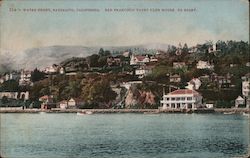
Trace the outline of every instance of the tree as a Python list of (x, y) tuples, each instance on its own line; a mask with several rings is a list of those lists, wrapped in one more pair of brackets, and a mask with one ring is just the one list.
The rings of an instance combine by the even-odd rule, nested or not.
[(188, 47), (186, 43), (185, 43), (182, 49), (182, 52), (185, 54), (189, 53), (188, 52)]
[(112, 90), (108, 81), (109, 80), (104, 79), (101, 79), (100, 81), (91, 82), (84, 86), (82, 90), (82, 96), (84, 99), (86, 101), (90, 103), (98, 102), (101, 103), (107, 103), (115, 99), (117, 94)]
[(7, 91), (14, 92), (19, 90), (19, 83), (15, 80), (10, 80), (6, 81), (2, 84), (1, 89), (1, 91)]
[(98, 61), (98, 66), (101, 67), (105, 66), (107, 63), (107, 57), (105, 56), (103, 56), (99, 58)]
[(8, 103), (8, 99), (7, 96), (3, 96), (1, 102), (3, 103), (1, 104), (5, 104)]
[(105, 50), (104, 53), (103, 57), (104, 56), (110, 56), (111, 54), (112, 53), (108, 50)]
[(104, 54), (104, 49), (102, 48), (100, 48), (99, 53), (98, 52), (99, 56), (103, 56)]
[(31, 73), (31, 81), (34, 82), (41, 80), (45, 78), (45, 73), (44, 73), (40, 71), (36, 68), (37, 69), (33, 69), (35, 70)]
[(98, 63), (99, 55), (95, 54), (92, 55), (88, 57), (90, 67), (98, 67), (99, 66)]

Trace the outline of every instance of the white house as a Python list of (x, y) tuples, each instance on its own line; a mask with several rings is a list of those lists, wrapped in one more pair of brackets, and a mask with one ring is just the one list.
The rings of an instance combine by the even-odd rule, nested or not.
[(4, 83), (5, 81), (5, 77), (1, 77), (0, 79), (0, 83)]
[(58, 65), (54, 64), (53, 65), (45, 68), (44, 72), (48, 74), (53, 73), (57, 73), (59, 71), (60, 67)]
[(155, 56), (151, 56), (150, 58), (150, 62), (158, 62), (158, 60)]
[(177, 83), (181, 82), (181, 78), (180, 75), (176, 74), (175, 75), (171, 75), (169, 78), (169, 82), (173, 83)]
[(41, 107), (41, 109), (48, 109), (55, 108), (55, 104), (53, 102), (53, 96), (52, 95), (48, 96), (50, 95), (45, 95), (41, 97), (40, 96), (39, 101), (41, 101), (42, 102)]
[(192, 80), (188, 82), (188, 86), (184, 87), (191, 90), (198, 90), (201, 85), (201, 81), (197, 78), (193, 78)]
[(176, 90), (167, 94), (168, 95), (163, 95), (163, 100), (161, 100), (162, 108), (165, 109), (195, 109), (198, 107), (202, 105), (202, 96), (198, 92), (194, 90), (183, 89), (180, 89)]
[(150, 62), (150, 57), (149, 59), (148, 55), (142, 56), (144, 55), (136, 55), (136, 57), (133, 53), (130, 58), (130, 65), (137, 65), (144, 64)]
[(235, 107), (238, 108), (240, 106), (238, 105), (242, 105), (246, 102), (245, 101), (241, 96), (238, 96), (235, 100)]
[(84, 103), (84, 101), (80, 99), (76, 98), (71, 98), (68, 102), (67, 108), (72, 109), (73, 109), (77, 108), (77, 106), (85, 104)]
[(61, 74), (64, 74), (65, 72), (64, 68), (62, 66), (59, 70), (60, 75)]
[(213, 69), (214, 67), (215, 66), (206, 61), (200, 61), (202, 60), (198, 61), (197, 66), (196, 64), (197, 68), (198, 69)]
[(67, 100), (64, 100), (59, 103), (59, 107), (62, 109), (66, 109), (68, 105), (68, 104)]
[(185, 62), (173, 62), (173, 68), (175, 69), (182, 68), (186, 67), (186, 66)]
[(19, 81), (19, 85), (31, 85), (32, 84), (31, 79), (31, 72), (29, 71), (22, 70), (21, 73)]
[(142, 66), (144, 67), (141, 67), (135, 70), (135, 75), (139, 77), (140, 78), (142, 78), (152, 73), (152, 67), (146, 66)]
[(130, 52), (129, 51), (125, 51), (124, 53), (123, 51), (123, 56), (125, 57), (129, 57), (130, 56)]
[(0, 92), (0, 98), (1, 100), (4, 96), (8, 98), (15, 99), (19, 99), (28, 100), (29, 98), (29, 92), (27, 91), (25, 92)]
[(250, 88), (249, 89), (250, 85), (250, 73), (246, 74), (246, 75), (242, 77), (242, 95), (245, 97), (249, 97), (250, 93), (249, 94)]
[(213, 107), (214, 109), (214, 104), (208, 103), (206, 104), (206, 108), (212, 109)]
[(4, 81), (13, 80), (19, 80), (20, 78), (20, 73), (13, 71), (15, 72), (6, 73), (3, 78)]
[(141, 84), (142, 84), (142, 81), (131, 81), (129, 82), (124, 82), (121, 84), (119, 85), (122, 87), (126, 88), (128, 91), (132, 85)]

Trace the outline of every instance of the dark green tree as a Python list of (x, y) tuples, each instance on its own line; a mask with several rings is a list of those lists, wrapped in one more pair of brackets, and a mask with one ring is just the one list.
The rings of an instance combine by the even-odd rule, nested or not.
[(99, 55), (95, 54), (94, 54), (90, 56), (89, 55), (88, 59), (90, 67), (98, 67), (99, 66), (98, 62), (99, 58)]
[(1, 100), (2, 104), (4, 104), (8, 103), (8, 100), (7, 96), (3, 96)]
[(12, 92), (20, 90), (19, 89), (19, 83), (15, 80), (7, 80), (9, 81), (5, 81), (2, 85), (1, 87), (1, 91), (8, 91)]
[(40, 71), (36, 68), (37, 69), (33, 69), (35, 70), (31, 73), (31, 81), (34, 82), (41, 80), (45, 78), (45, 73), (44, 73)]
[(104, 49), (102, 48), (101, 47), (98, 54), (101, 56), (104, 56)]

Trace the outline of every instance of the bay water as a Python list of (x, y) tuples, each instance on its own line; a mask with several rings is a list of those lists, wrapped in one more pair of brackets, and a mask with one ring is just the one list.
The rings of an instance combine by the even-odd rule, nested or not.
[(0, 114), (0, 130), (1, 134), (0, 145), (1, 156), (9, 158), (23, 157), (28, 158), (72, 158), (76, 157), (107, 158), (163, 158), (167, 157), (174, 158), (196, 158), (239, 157), (247, 154), (249, 149), (249, 117), (238, 115), (208, 114), (106, 114), (97, 114), (80, 116), (73, 113), (58, 114), (56, 113), (36, 114), (20, 113), (7, 113), (5, 114)]

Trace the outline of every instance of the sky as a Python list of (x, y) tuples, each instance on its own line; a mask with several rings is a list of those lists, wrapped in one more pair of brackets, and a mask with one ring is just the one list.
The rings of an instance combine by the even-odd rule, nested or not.
[[(15, 52), (21, 52), (27, 49), (32, 48), (56, 45), (71, 45), (94, 46), (123, 46), (154, 43), (161, 43), (177, 45), (179, 43), (186, 43), (190, 46), (210, 40), (215, 42), (218, 40), (238, 40), (249, 41), (249, 8), (248, 0), (151, 0), (57, 0), (2, 0), (0, 8), (0, 50), (9, 50)], [(168, 11), (163, 12), (141, 11), (124, 12), (106, 11), (104, 9), (148, 9), (152, 8), (159, 9), (174, 9), (174, 12)], [(53, 9), (73, 9), (76, 11), (59, 12), (54, 12)], [(89, 11), (79, 12), (75, 9), (94, 9), (98, 11)], [(53, 10), (50, 12), (38, 11), (39, 8)], [(23, 11), (23, 9), (36, 9), (36, 11), (30, 12)], [(185, 12), (184, 9), (196, 9), (192, 12)], [(176, 11), (179, 7), (183, 11)]]

